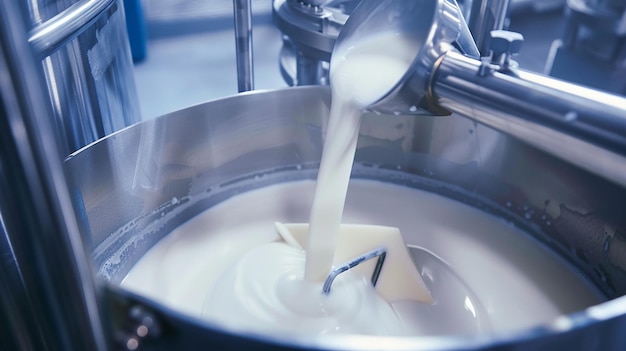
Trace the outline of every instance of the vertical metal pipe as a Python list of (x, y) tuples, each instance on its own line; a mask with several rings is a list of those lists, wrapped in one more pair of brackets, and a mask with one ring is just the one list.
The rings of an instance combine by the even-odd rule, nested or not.
[(468, 21), (468, 25), (474, 39), (482, 56), (487, 56), (489, 53), (489, 36), (491, 31), (503, 29), (509, 5), (509, 0), (473, 0), (470, 16)]
[[(4, 284), (0, 292), (3, 307), (10, 300), (20, 304), (11, 306), (11, 313), (18, 311), (24, 317), (23, 326), (31, 329), (24, 335), (40, 336), (33, 344), (39, 350), (107, 350), (107, 342), (104, 335), (92, 267), (79, 231), (64, 175), (59, 144), (52, 132), (51, 108), (45, 87), (43, 69), (36, 59), (27, 37), (27, 17), (24, 2), (0, 1), (0, 93), (0, 211), (4, 224), (4, 230), (19, 269), (22, 284), (13, 290)], [(24, 302), (9, 292), (24, 289)], [(7, 283), (8, 276), (3, 275), (2, 283)], [(44, 347), (38, 347), (37, 342), (42, 342)], [(2, 270), (11, 266), (3, 265)]]
[[(61, 146), (65, 155), (114, 132), (141, 120), (139, 103), (132, 71), (132, 60), (121, 0), (74, 0), (56, 1), (56, 6), (50, 6), (49, 0), (24, 0), (30, 11), (29, 41), (36, 55), (42, 62), (48, 83), (48, 91), (54, 107), (54, 113), (50, 118), (55, 120), (56, 132), (64, 142)], [(64, 6), (68, 7), (60, 11)]]
[(296, 72), (297, 76), (296, 81), (297, 86), (307, 85), (317, 85), (321, 84), (322, 70), (321, 61), (306, 56), (298, 53), (296, 63), (297, 67)]
[(52, 53), (80, 34), (105, 11), (109, 10), (118, 1), (114, 0), (84, 0), (75, 3), (67, 9), (61, 12), (56, 16), (45, 22), (38, 24), (31, 30), (29, 40), (34, 49), (36, 54), (41, 58), (47, 57)]
[(29, 313), (31, 304), (29, 302), (23, 280), (12, 248), (7, 234), (5, 230), (1, 214), (0, 215), (0, 325), (2, 325), (2, 333), (0, 333), (0, 349), (5, 350), (40, 350), (45, 349), (45, 341), (41, 337), (41, 333), (33, 314)]
[(238, 84), (238, 91), (241, 92), (252, 90), (254, 89), (253, 49), (251, 11), (251, 0), (233, 0), (235, 27), (236, 57)]

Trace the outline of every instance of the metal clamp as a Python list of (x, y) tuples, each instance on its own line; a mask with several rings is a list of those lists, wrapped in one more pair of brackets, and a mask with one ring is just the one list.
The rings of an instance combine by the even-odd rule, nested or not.
[(495, 30), (490, 32), (490, 37), (489, 48), (491, 52), (491, 63), (499, 66), (501, 71), (505, 71), (512, 67), (517, 67), (517, 63), (511, 59), (511, 56), (519, 53), (524, 39), (523, 35), (519, 33), (503, 30)]
[(490, 32), (488, 47), (492, 55), (480, 57), (481, 63), (478, 72), (479, 76), (484, 77), (494, 72), (507, 72), (519, 66), (517, 62), (511, 59), (512, 56), (519, 53), (524, 39), (523, 35), (519, 33), (503, 30), (494, 30)]

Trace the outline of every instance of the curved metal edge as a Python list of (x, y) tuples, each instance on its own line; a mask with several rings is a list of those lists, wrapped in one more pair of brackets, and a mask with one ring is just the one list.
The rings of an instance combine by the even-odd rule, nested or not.
[(71, 6), (51, 19), (35, 27), (30, 31), (28, 40), (37, 55), (42, 58), (49, 55), (64, 44), (78, 35), (87, 28), (89, 23), (93, 21), (105, 11), (114, 5), (119, 0), (84, 0)]
[(200, 350), (210, 347), (217, 349), (294, 350), (344, 350), (375, 349), (397, 351), (448, 351), (452, 350), (499, 351), (561, 349), (578, 351), (595, 350), (622, 350), (626, 339), (626, 333), (618, 338), (611, 337), (615, 330), (623, 329), (626, 325), (626, 315), (618, 313), (626, 310), (626, 296), (615, 300), (557, 320), (540, 327), (507, 333), (487, 334), (476, 336), (459, 335), (455, 336), (433, 336), (411, 337), (352, 335), (326, 335), (322, 338), (316, 336), (259, 334), (226, 328), (209, 321), (187, 315), (121, 288), (109, 284), (105, 288), (107, 302), (117, 319), (113, 321), (119, 331), (132, 322), (130, 314), (133, 309), (139, 308), (152, 316), (153, 320), (158, 326), (159, 334), (144, 338), (141, 342), (143, 348), (157, 351), (177, 349)]

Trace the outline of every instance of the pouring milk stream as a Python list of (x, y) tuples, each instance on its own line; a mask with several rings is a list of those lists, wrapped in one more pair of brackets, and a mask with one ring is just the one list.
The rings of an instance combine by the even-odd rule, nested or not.
[[(223, 315), (229, 316), (225, 322), (233, 326), (245, 325), (258, 329), (265, 321), (268, 332), (278, 328), (292, 332), (337, 333), (357, 333), (377, 335), (403, 335), (407, 330), (386, 299), (431, 302), (431, 297), (410, 257), (407, 249), (397, 228), (370, 226), (342, 226), (341, 221), (358, 138), (362, 109), (376, 101), (393, 88), (406, 72), (417, 49), (413, 41), (396, 33), (384, 33), (364, 40), (362, 44), (335, 53), (331, 69), (332, 106), (324, 140), (324, 145), (309, 224), (277, 224), (277, 229), (286, 243), (271, 243), (259, 246), (246, 253), (219, 281), (205, 304), (206, 317), (224, 320)], [(363, 269), (346, 272), (336, 280), (329, 295), (322, 295), (322, 284), (335, 264), (340, 264), (381, 245), (387, 249), (387, 259), (378, 281), (379, 291), (375, 291)], [(233, 300), (232, 295), (242, 294), (241, 298)], [(253, 291), (252, 297), (242, 296)], [(220, 308), (206, 308), (206, 306), (220, 306)], [(250, 289), (237, 288), (244, 285)]]
[(305, 275), (305, 279), (312, 281), (323, 281), (331, 269), (353, 161), (357, 143), (362, 110), (380, 99), (396, 85), (407, 71), (418, 49), (415, 41), (399, 33), (389, 32), (366, 38), (356, 45), (345, 47), (339, 52), (333, 52), (330, 75), (332, 98), (330, 117), (328, 124), (310, 219)]

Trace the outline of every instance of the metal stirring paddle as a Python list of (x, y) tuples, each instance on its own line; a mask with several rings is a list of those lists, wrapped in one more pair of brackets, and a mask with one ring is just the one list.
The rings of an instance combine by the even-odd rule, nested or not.
[(330, 271), (323, 285), (322, 292), (325, 296), (329, 294), (333, 282), (338, 275), (360, 264), (373, 258), (378, 257), (372, 276), (371, 281), (373, 286), (376, 286), (376, 284), (386, 257), (387, 249), (383, 247), (380, 247), (365, 253), (337, 267)]

